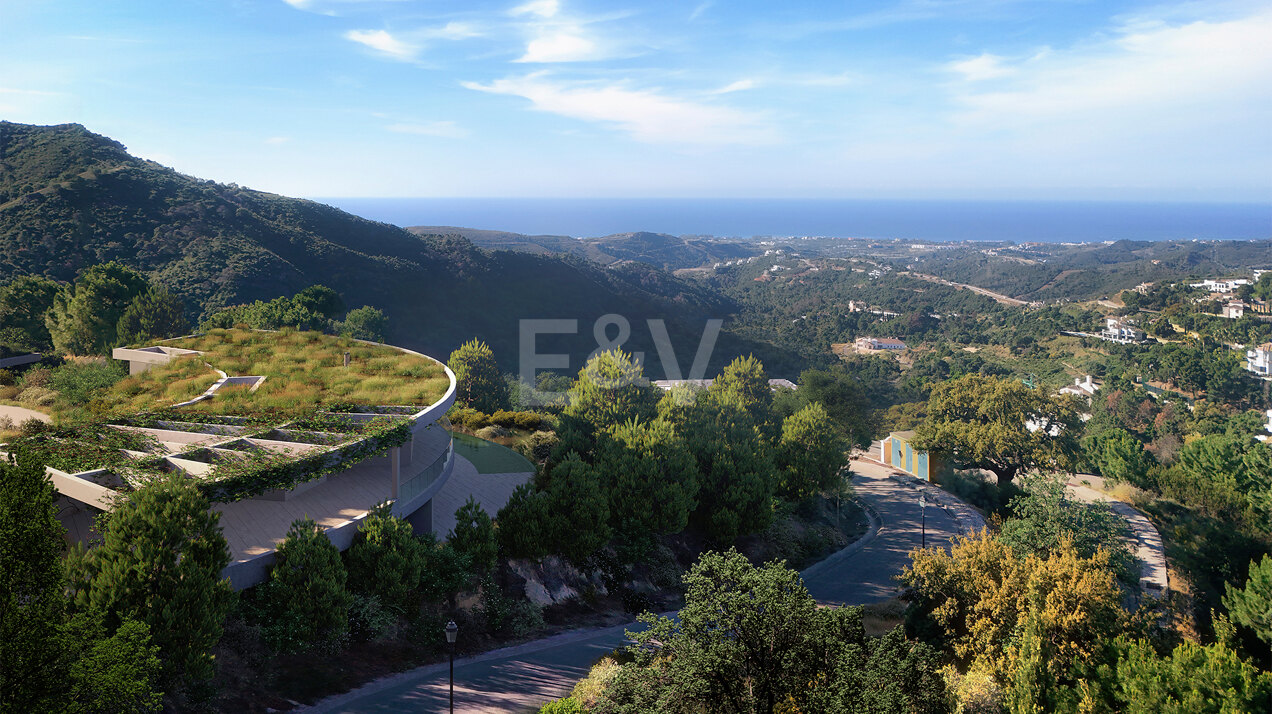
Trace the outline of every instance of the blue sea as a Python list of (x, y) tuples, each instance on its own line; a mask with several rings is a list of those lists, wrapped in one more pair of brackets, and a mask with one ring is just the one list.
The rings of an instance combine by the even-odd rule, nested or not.
[(1111, 240), (1230, 239), (1272, 239), (1272, 204), (995, 201), (759, 199), (673, 199), (323, 198), (315, 199), (367, 218), (403, 226), (427, 225), (488, 229), (520, 233), (593, 237), (632, 231), (736, 237), (769, 236), (816, 236), (919, 239), (933, 241), (1014, 241), (1078, 242)]

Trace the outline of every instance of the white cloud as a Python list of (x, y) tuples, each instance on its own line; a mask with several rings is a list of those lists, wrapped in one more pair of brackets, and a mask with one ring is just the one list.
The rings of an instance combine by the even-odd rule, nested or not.
[(776, 133), (761, 121), (761, 117), (732, 108), (684, 100), (650, 89), (635, 89), (618, 84), (555, 81), (542, 72), (526, 76), (500, 79), (485, 85), (471, 82), (463, 83), (467, 88), (488, 93), (522, 97), (530, 101), (536, 110), (614, 127), (643, 142), (703, 145), (768, 144), (778, 141)]
[(724, 94), (752, 89), (757, 86), (757, 82), (749, 78), (739, 80), (735, 81), (725, 86), (713, 91), (712, 94)]
[(692, 22), (702, 16), (707, 10), (711, 8), (714, 3), (713, 0), (708, 0), (701, 3), (689, 14), (688, 20)]
[(983, 53), (977, 57), (951, 62), (945, 66), (950, 71), (960, 74), (965, 79), (971, 81), (979, 81), (1010, 76), (1016, 73), (1017, 69), (1004, 65), (1002, 57), (987, 53)]
[(556, 16), (559, 12), (560, 6), (558, 0), (532, 0), (532, 1), (516, 7), (509, 11), (510, 15), (514, 16), (533, 15), (544, 18), (551, 18)]
[(468, 136), (469, 132), (452, 121), (437, 121), (426, 123), (397, 123), (389, 125), (385, 128), (391, 132), (417, 135), (452, 138), (460, 138)]
[(432, 38), (452, 40), (462, 40), (480, 37), (484, 34), (477, 26), (472, 23), (452, 21), (441, 27), (424, 31), (422, 34)]
[(378, 52), (401, 61), (413, 61), (420, 50), (419, 46), (396, 37), (384, 30), (352, 30), (345, 33), (344, 37), (349, 40), (358, 43)]
[(274, 137), (269, 137), (264, 140), (265, 143), (271, 145), (279, 145), (284, 144), (290, 141), (292, 139), (290, 137), (282, 136), (272, 136)]
[(596, 42), (579, 34), (576, 30), (546, 34), (529, 41), (525, 54), (515, 61), (522, 63), (548, 63), (586, 61), (601, 58)]
[(1008, 125), (1024, 120), (1071, 120), (1084, 117), (1103, 127), (1108, 119), (1152, 117), (1159, 120), (1167, 111), (1173, 124), (1188, 116), (1208, 125), (1226, 107), (1272, 107), (1272, 42), (1272, 11), (1242, 19), (1223, 22), (1194, 22), (1174, 26), (1136, 21), (1102, 44), (1041, 53), (1009, 70), (1015, 74), (1007, 87), (991, 91), (969, 91), (955, 97), (967, 110), (959, 117), (966, 122)]

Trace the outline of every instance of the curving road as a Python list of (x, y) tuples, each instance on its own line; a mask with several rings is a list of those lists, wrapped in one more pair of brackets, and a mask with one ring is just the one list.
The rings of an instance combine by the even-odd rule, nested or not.
[[(926, 539), (928, 546), (945, 545), (960, 530), (977, 526), (946, 493), (908, 477), (894, 478), (892, 469), (870, 460), (853, 460), (853, 486), (870, 513), (872, 526), (866, 536), (803, 572), (804, 581), (813, 597), (823, 604), (862, 604), (889, 599), (900, 591), (894, 579), (908, 562), (908, 553), (922, 544), (924, 523), (917, 499), (922, 489), (931, 504), (926, 510)], [(546, 701), (566, 695), (578, 680), (586, 676), (592, 664), (624, 642), (624, 631), (635, 624), (571, 632), (455, 661), (455, 710), (461, 712), (530, 712)], [(304, 710), (312, 712), (445, 712), (447, 704), (448, 664), (422, 667), (371, 683), (349, 693), (328, 698)]]

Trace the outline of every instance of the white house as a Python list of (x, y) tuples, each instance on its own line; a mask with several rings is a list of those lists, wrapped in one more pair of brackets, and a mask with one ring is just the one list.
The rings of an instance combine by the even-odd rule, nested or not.
[(1236, 300), (1224, 305), (1221, 313), (1223, 318), (1234, 319), (1241, 318), (1244, 314), (1247, 305), (1240, 300)]
[(1272, 341), (1258, 346), (1246, 351), (1247, 369), (1262, 378), (1268, 379), (1272, 378)]
[(1087, 375), (1083, 378), (1074, 378), (1074, 385), (1069, 385), (1064, 387), (1059, 390), (1059, 394), (1064, 395), (1069, 394), (1090, 400), (1100, 388), (1101, 384), (1095, 381), (1091, 375)]
[[(1272, 409), (1266, 410), (1266, 415), (1268, 418), (1268, 422), (1264, 427), (1266, 431), (1272, 434)], [(1266, 442), (1272, 439), (1272, 436), (1265, 434), (1256, 435), (1256, 439)]]
[(1190, 283), (1190, 287), (1202, 288), (1212, 293), (1228, 293), (1233, 292), (1238, 286), (1251, 284), (1250, 279), (1233, 279), (1211, 280), (1207, 279), (1197, 283)]
[(856, 347), (860, 350), (878, 351), (879, 350), (903, 350), (907, 348), (903, 341), (891, 338), (858, 337), (855, 343)]
[(1106, 318), (1106, 326), (1099, 336), (1103, 339), (1123, 344), (1143, 342), (1145, 335), (1144, 331), (1140, 329), (1129, 319), (1110, 316)]

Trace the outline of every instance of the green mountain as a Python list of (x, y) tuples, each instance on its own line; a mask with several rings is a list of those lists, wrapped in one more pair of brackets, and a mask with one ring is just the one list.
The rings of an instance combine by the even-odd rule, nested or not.
[[(349, 306), (367, 304), (381, 308), (390, 318), (390, 341), (441, 356), (474, 335), (489, 342), (506, 369), (517, 370), (522, 319), (578, 320), (578, 333), (539, 337), (536, 350), (570, 354), (570, 369), (577, 369), (597, 345), (593, 325), (602, 315), (619, 314), (631, 324), (629, 350), (645, 351), (650, 376), (664, 376), (646, 319), (664, 319), (682, 368), (688, 370), (707, 319), (732, 315), (737, 306), (712, 288), (687, 282), (651, 265), (629, 261), (606, 267), (578, 256), (483, 250), (458, 235), (418, 235), (395, 226), (366, 220), (319, 203), (194, 178), (128, 154), (121, 144), (74, 124), (43, 127), (0, 122), (0, 283), (22, 274), (40, 274), (67, 282), (86, 266), (114, 259), (139, 269), (184, 299), (194, 314), (227, 305), (291, 294), (311, 284), (325, 284), (340, 292)], [(786, 351), (724, 333), (711, 361), (714, 370), (737, 354), (756, 352), (782, 377), (798, 370), (804, 362)]]
[(480, 247), (491, 250), (506, 250), (539, 254), (571, 254), (605, 265), (626, 261), (637, 261), (671, 270), (693, 268), (760, 254), (764, 251), (739, 240), (673, 236), (659, 233), (641, 232), (622, 233), (596, 238), (574, 238), (567, 236), (543, 235), (526, 235), (508, 232), (454, 227), (416, 226), (407, 229), (419, 235), (440, 234), (461, 235)]

